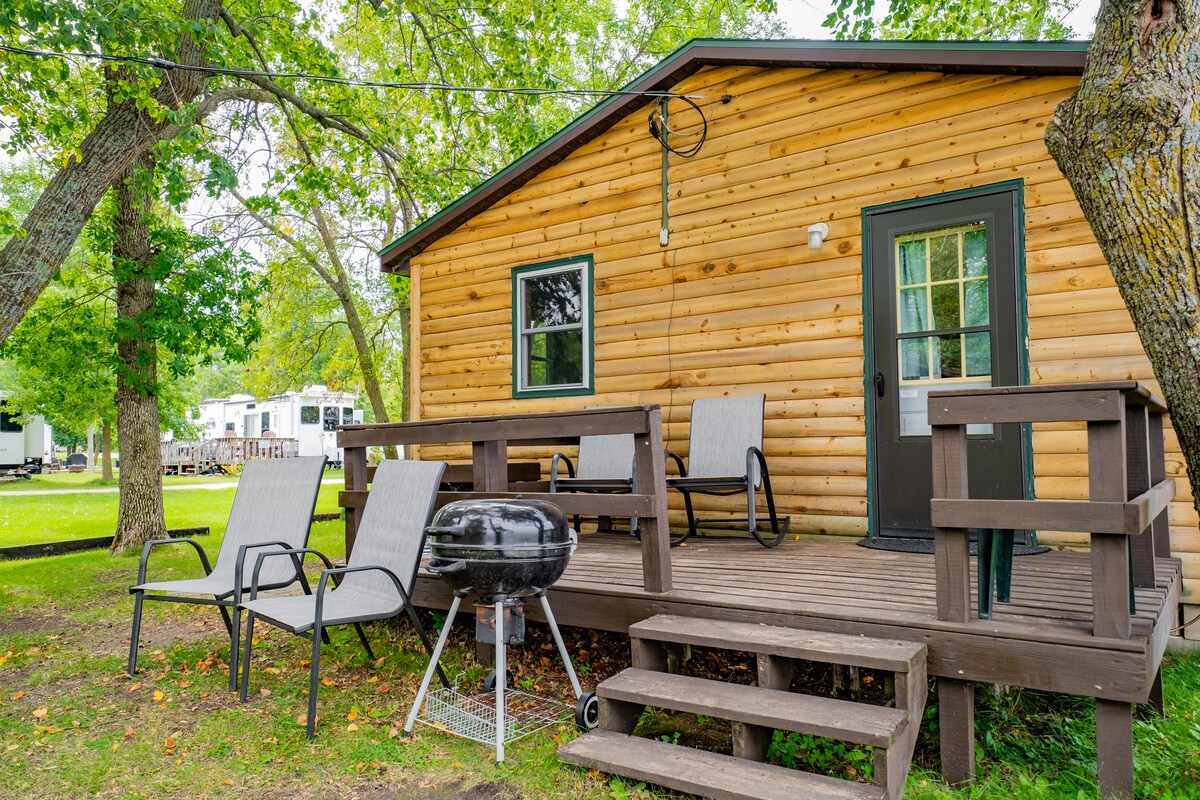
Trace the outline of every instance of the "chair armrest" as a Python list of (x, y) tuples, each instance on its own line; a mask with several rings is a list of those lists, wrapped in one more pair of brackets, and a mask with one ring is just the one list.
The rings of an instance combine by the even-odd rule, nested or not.
[[(769, 477), (767, 463), (764, 455), (760, 449), (754, 446), (747, 447), (746, 459), (747, 469), (746, 473), (747, 481), (753, 483), (755, 489), (762, 485), (763, 480), (766, 480), (769, 488)], [(756, 459), (760, 468), (757, 482), (752, 482), (753, 470), (753, 466)]]
[(664, 452), (665, 461), (674, 461), (679, 473), (679, 477), (687, 477), (687, 472), (685, 464), (682, 458), (677, 454), (668, 450)]
[(332, 579), (336, 588), (338, 576), (356, 572), (381, 571), (391, 579), (405, 604), (411, 608), (411, 603), (408, 592), (404, 588), (401, 582), (394, 572), (388, 568), (380, 565), (359, 565), (361, 566), (329, 567), (322, 571), (315, 595), (315, 619), (319, 624), (323, 617), (323, 602), (327, 583)]
[[(329, 558), (319, 551), (309, 548), (294, 548), (260, 553), (257, 557), (252, 575), (250, 594), (250, 600), (255, 599), (259, 588), (259, 582), (261, 567), (266, 558), (276, 556), (291, 556), (301, 568), (304, 554), (313, 554), (322, 560), (327, 569), (333, 569), (333, 565)], [(302, 557), (296, 561), (297, 555)]]
[[(235, 605), (241, 602), (245, 559), (248, 552), (253, 549), (271, 547), (278, 547), (282, 550), (290, 550), (290, 543), (282, 541), (265, 542), (246, 544), (239, 547), (235, 563), (234, 590), (234, 599)], [(298, 574), (302, 568), (302, 560), (293, 554), (293, 562)]]
[[(149, 557), (153, 549), (158, 546), (178, 544), (187, 544), (194, 548), (198, 554), (206, 576), (210, 574), (212, 570), (205, 552), (197, 542), (189, 538), (169, 538), (165, 539), (157, 539), (146, 542), (143, 548), (139, 563), (137, 585), (145, 583)], [(135, 593), (131, 587), (130, 593)]]
[(557, 481), (559, 477), (558, 472), (560, 462), (565, 464), (568, 478), (575, 478), (575, 469), (573, 463), (569, 457), (562, 453), (555, 453), (552, 458), (550, 470), (550, 491), (555, 493)]

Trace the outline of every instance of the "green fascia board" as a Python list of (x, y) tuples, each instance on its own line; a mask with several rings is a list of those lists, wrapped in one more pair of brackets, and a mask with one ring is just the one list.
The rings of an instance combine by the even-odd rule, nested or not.
[[(978, 54), (1013, 55), (1012, 64), (1027, 64), (1022, 54), (1056, 54), (1076, 57), (1086, 54), (1090, 41), (950, 41), (904, 40), (867, 41), (694, 39), (681, 46), (661, 61), (579, 116), (486, 181), (463, 195), (407, 233), (377, 251), (381, 259), (416, 239), (471, 204), (477, 198), (525, 171), (539, 172), (546, 167), (544, 155), (556, 149), (559, 143), (586, 131), (598, 119), (605, 119), (610, 109), (631, 106), (629, 93), (665, 92), (677, 81), (679, 70), (694, 62), (697, 69), (706, 65), (705, 56), (734, 60), (743, 55), (748, 63), (755, 63), (767, 53), (789, 55), (798, 61), (809, 55), (837, 53), (847, 69), (853, 67), (856, 60), (864, 64), (873, 64), (872, 55), (889, 54), (894, 68), (931, 69), (938, 54), (961, 53), (965, 55)], [(976, 66), (975, 72), (988, 72), (987, 66)], [(912, 58), (896, 59), (896, 54), (910, 54)], [(1079, 72), (1072, 66), (1057, 71)]]

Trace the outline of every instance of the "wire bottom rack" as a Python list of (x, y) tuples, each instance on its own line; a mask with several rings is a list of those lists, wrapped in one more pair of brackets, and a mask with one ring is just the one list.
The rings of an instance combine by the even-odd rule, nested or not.
[[(419, 722), (448, 733), (486, 744), (494, 744), (496, 740), (496, 697), (494, 692), (474, 695), (463, 694), (453, 689), (430, 690), (425, 698), (422, 713), (416, 718)], [(574, 708), (557, 698), (540, 696), (508, 687), (505, 691), (504, 728), (503, 742), (507, 743), (521, 738), (544, 728), (570, 719)]]

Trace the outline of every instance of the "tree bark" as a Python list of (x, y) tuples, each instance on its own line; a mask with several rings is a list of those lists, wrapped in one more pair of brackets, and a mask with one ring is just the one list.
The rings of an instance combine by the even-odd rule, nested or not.
[(106, 420), (102, 423), (101, 440), (102, 480), (109, 481), (113, 480), (112, 436), (112, 423)]
[[(1107, 0), (1102, 4), (1080, 89), (1058, 107), (1046, 133), (1046, 144), (1070, 183), (1110, 267), (1169, 406), (1172, 425), (1179, 440), (1192, 487), (1200, 486), (1200, 155), (1200, 29), (1194, 22), (1200, 12), (1199, 0)], [(1195, 505), (1200, 511), (1200, 491), (1194, 491)]]
[(121, 438), (122, 465), (119, 475), (119, 514), (112, 552), (141, 547), (147, 540), (166, 537), (162, 492), (162, 472), (157, 399), (157, 361), (156, 342), (151, 328), (155, 302), (155, 283), (152, 271), (154, 256), (147, 217), (151, 212), (152, 200), (148, 175), (153, 174), (154, 160), (144, 154), (133, 168), (128, 169), (116, 187), (118, 209), (114, 225), (115, 240), (113, 252), (117, 294), (117, 423)]
[[(78, 156), (55, 174), (22, 224), (22, 234), (11, 238), (0, 253), (0, 342), (6, 340), (64, 261), (100, 199), (118, 178), (158, 141), (179, 129), (166, 121), (155, 121), (145, 108), (139, 108), (135, 99), (112, 105), (78, 147)], [(204, 73), (170, 70), (164, 72), (161, 85), (149, 95), (158, 105), (175, 109), (193, 101), (208, 80)], [(215, 20), (223, 0), (184, 0), (180, 16), (186, 20)], [(205, 62), (203, 47), (186, 35), (180, 42), (175, 58), (179, 64), (200, 65)]]

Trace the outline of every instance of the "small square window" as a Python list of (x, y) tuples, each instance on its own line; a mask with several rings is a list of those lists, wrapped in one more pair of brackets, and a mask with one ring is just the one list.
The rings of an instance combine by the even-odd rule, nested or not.
[(513, 270), (514, 372), (513, 381), (514, 397), (593, 393), (592, 346), (593, 325), (591, 301), (592, 261), (589, 257), (569, 261), (518, 268)]
[(320, 421), (320, 410), (318, 406), (305, 405), (301, 406), (300, 423), (306, 425), (318, 424)]

